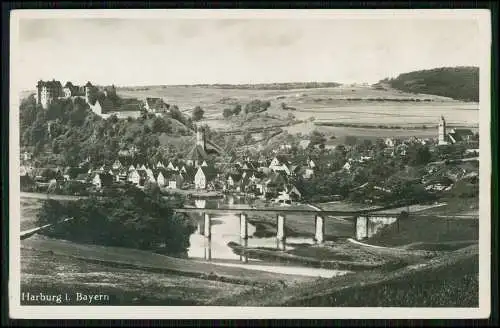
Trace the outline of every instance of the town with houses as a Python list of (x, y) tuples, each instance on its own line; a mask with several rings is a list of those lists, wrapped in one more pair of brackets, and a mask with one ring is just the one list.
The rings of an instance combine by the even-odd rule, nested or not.
[[(20, 169), (21, 178), (32, 181), (38, 190), (53, 190), (59, 184), (65, 181), (71, 181), (90, 186), (85, 190), (101, 191), (116, 184), (129, 184), (142, 188), (149, 184), (153, 184), (164, 190), (183, 191), (188, 194), (207, 195), (218, 195), (222, 193), (233, 192), (272, 200), (283, 205), (290, 204), (301, 199), (301, 189), (293, 183), (299, 177), (303, 179), (312, 179), (319, 169), (317, 161), (326, 162), (312, 156), (296, 161), (290, 154), (291, 144), (282, 144), (272, 152), (273, 156), (234, 156), (221, 163), (215, 159), (221, 158), (218, 150), (207, 143), (203, 127), (199, 126), (195, 130), (196, 138), (192, 148), (183, 160), (174, 159), (147, 163), (135, 161), (132, 157), (124, 158), (117, 155), (114, 163), (104, 163), (97, 167), (91, 167), (88, 160), (75, 167), (37, 168), (30, 163), (31, 154), (27, 152), (21, 154), (22, 165)], [(113, 100), (116, 96), (116, 90), (114, 86), (99, 89), (88, 82), (83, 86), (76, 86), (69, 81), (63, 87), (60, 81), (38, 81), (36, 100), (46, 110), (56, 99), (63, 98), (70, 99), (83, 98), (95, 114), (105, 118), (112, 114)], [(410, 137), (404, 140), (393, 138), (383, 138), (383, 153), (385, 157), (406, 156), (409, 145), (417, 143), (434, 147), (460, 143), (467, 143), (466, 156), (477, 158), (479, 153), (477, 135), (469, 129), (447, 128), (445, 118), (441, 116), (438, 123), (436, 139)], [(157, 115), (168, 113), (168, 107), (162, 98), (148, 98), (136, 103), (135, 112), (145, 111)], [(457, 168), (455, 172), (447, 172), (448, 177), (426, 186), (428, 190), (446, 190), (458, 176), (477, 177), (477, 172), (468, 172), (464, 169)], [(362, 165), (368, 165), (375, 154), (373, 149), (368, 149), (363, 153), (346, 159), (340, 171), (348, 172)], [(310, 141), (306, 139), (299, 142), (299, 148), (310, 149)], [(428, 164), (428, 176), (438, 169)], [(385, 191), (385, 187), (374, 186)], [(124, 111), (125, 115), (130, 112)]]

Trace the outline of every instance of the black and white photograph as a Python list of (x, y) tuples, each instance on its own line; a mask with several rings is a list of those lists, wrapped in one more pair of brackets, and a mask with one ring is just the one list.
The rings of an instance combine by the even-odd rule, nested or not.
[(490, 313), (490, 60), (491, 32), (489, 11), (479, 10), (16, 10), (11, 12), (10, 89), (10, 250), (9, 301), (12, 318), (354, 318), (487, 318)]

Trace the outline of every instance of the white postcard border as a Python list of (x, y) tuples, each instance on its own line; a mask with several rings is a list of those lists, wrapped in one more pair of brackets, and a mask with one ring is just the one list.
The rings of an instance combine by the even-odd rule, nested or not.
[[(490, 101), (490, 75), (491, 19), (489, 10), (465, 10), (443, 9), (421, 10), (268, 10), (179, 10), (146, 10), (117, 9), (113, 10), (15, 10), (11, 12), (10, 86), (9, 159), (9, 227), (9, 253), (10, 257), (9, 276), (9, 309), (11, 318), (16, 319), (224, 319), (372, 319), (468, 319), (489, 317), (491, 309), (490, 291), (491, 285), (490, 263), (491, 255), (491, 220), (490, 205), (491, 189)], [(19, 120), (18, 116), (19, 96), (18, 77), (22, 72), (22, 68), (17, 60), (19, 48), (17, 43), (19, 31), (18, 25), (19, 19), (48, 18), (68, 19), (83, 18), (147, 18), (205, 19), (209, 18), (242, 19), (392, 19), (396, 16), (402, 19), (475, 19), (479, 22), (482, 48), (478, 49), (482, 58), (480, 69), (480, 226), (479, 251), (480, 264), (479, 275), (479, 308), (358, 308), (336, 307), (331, 308), (279, 307), (243, 307), (161, 306), (20, 306), (20, 242), (19, 238), (20, 224), (18, 219), (20, 215), (19, 150)]]

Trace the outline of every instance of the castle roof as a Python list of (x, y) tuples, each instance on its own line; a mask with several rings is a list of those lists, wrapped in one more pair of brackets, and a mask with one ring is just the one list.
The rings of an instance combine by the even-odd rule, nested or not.
[(37, 84), (37, 88), (45, 87), (51, 89), (62, 89), (62, 85), (60, 81), (53, 80), (51, 81), (44, 81), (40, 80)]

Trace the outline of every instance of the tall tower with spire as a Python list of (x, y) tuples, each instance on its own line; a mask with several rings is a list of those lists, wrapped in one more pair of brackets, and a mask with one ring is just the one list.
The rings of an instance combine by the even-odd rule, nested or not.
[(445, 120), (443, 116), (441, 116), (440, 119), (438, 129), (438, 143), (439, 145), (443, 145), (447, 144), (446, 139), (446, 124)]
[(201, 146), (204, 151), (206, 150), (206, 148), (205, 137), (203, 128), (197, 125), (196, 128), (196, 146)]

